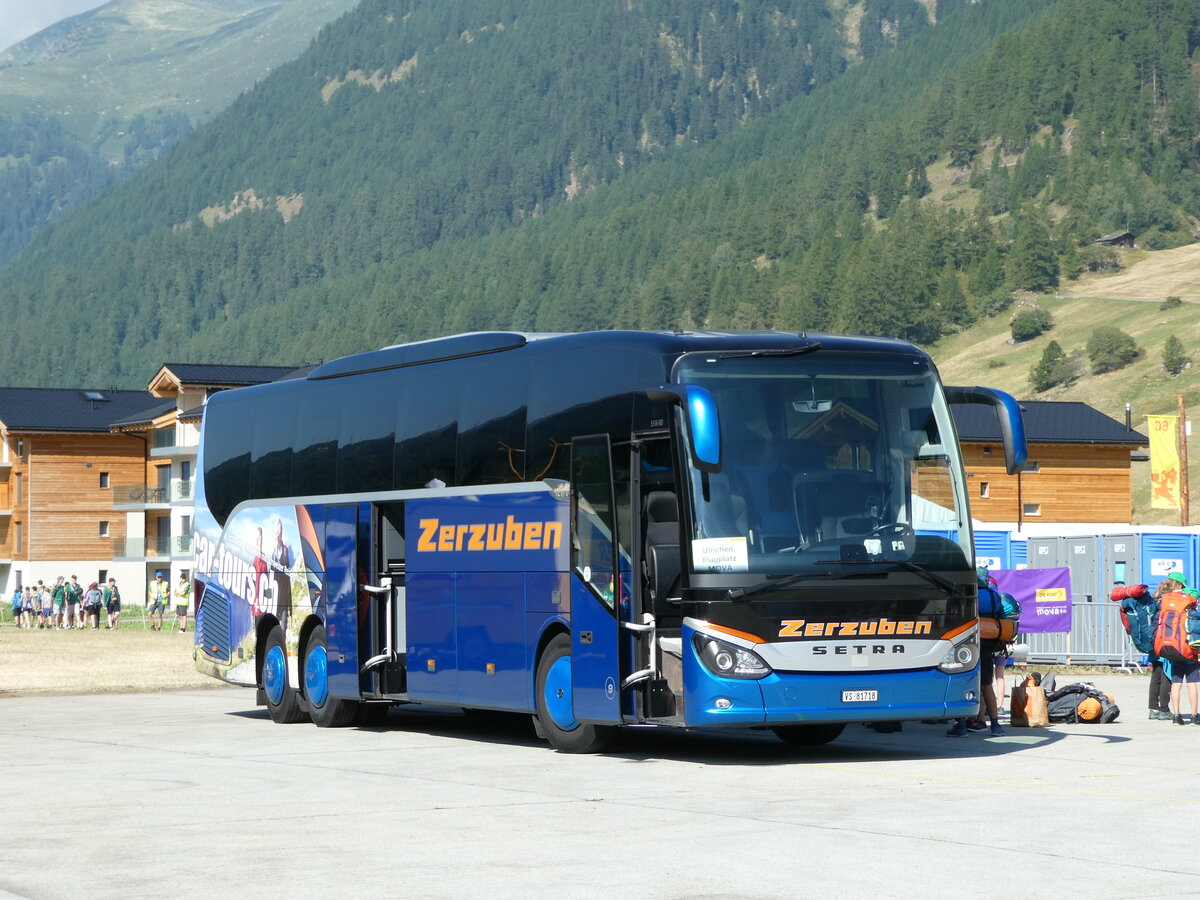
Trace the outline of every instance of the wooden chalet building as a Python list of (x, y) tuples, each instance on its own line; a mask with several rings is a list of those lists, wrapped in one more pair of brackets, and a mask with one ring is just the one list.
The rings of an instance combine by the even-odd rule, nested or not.
[(112, 432), (140, 438), (146, 449), (144, 464), (134, 476), (115, 485), (112, 496), (112, 511), (123, 520), (124, 541), (114, 543), (114, 560), (137, 565), (141, 576), (147, 582), (160, 570), (174, 587), (181, 573), (190, 576), (194, 560), (192, 541), (194, 483), (203, 407), (208, 396), (222, 390), (264, 383), (286, 377), (296, 371), (293, 367), (253, 365), (217, 365), (165, 363), (149, 382), (148, 392), (155, 402), (137, 413), (112, 422)]
[[(74, 574), (85, 585), (113, 575), (122, 586), (137, 573), (114, 565), (114, 550), (125, 538), (125, 522), (113, 513), (114, 485), (142, 479), (146, 452), (144, 442), (110, 430), (112, 422), (144, 410), (158, 402), (148, 391), (0, 388), (0, 596), (9, 597), (15, 588)], [(136, 598), (145, 585), (133, 591)]]
[(166, 364), (158, 370), (146, 391), (0, 388), (0, 597), (9, 597), (15, 588), (74, 574), (85, 585), (115, 576), (126, 603), (141, 603), (155, 571), (163, 571), (173, 586), (181, 573), (190, 574), (194, 559), (191, 541), (193, 488), (203, 402), (214, 391), (277, 380), (295, 371), (292, 367)]
[(1129, 523), (1132, 518), (1132, 485), (1131, 452), (1148, 445), (1148, 438), (1082, 402), (1024, 401), (1022, 407), (1029, 452), (1024, 471), (1010, 477), (1005, 471), (999, 426), (991, 409), (984, 406), (956, 405), (952, 407), (964, 459), (972, 516), (981, 523)]
[(1120, 247), (1133, 248), (1135, 245), (1135, 237), (1133, 233), (1129, 231), (1119, 231), (1104, 235), (1096, 239), (1094, 243), (1102, 246), (1111, 247)]

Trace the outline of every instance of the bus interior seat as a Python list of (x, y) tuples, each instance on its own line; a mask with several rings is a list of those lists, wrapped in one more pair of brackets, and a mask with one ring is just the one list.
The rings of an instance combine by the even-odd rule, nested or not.
[(798, 535), (803, 543), (811, 544), (821, 539), (822, 535), (828, 473), (820, 445), (814, 440), (793, 440), (786, 443), (782, 461), (791, 474), (791, 493)]
[(837, 509), (832, 515), (834, 531), (830, 536), (838, 538), (866, 536), (878, 525), (879, 517), (880, 496), (879, 491), (855, 475), (844, 473), (836, 476), (830, 484), (830, 495), (836, 499)]
[(657, 616), (661, 614), (676, 614), (681, 597), (680, 585), (681, 563), (679, 540), (679, 526), (678, 503), (676, 495), (665, 491), (654, 491), (647, 496), (645, 514), (645, 572), (652, 612)]

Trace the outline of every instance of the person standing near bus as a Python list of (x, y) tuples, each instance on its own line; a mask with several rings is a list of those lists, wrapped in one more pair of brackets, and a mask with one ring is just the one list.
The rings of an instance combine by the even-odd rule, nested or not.
[(38, 601), (40, 608), (40, 614), (39, 629), (53, 629), (54, 625), (53, 604), (52, 593), (42, 580), (38, 580)]
[(176, 605), (175, 609), (180, 633), (185, 633), (187, 629), (187, 620), (190, 601), (190, 582), (185, 572), (181, 572), (179, 583), (174, 590)]
[(98, 629), (99, 616), (102, 603), (102, 593), (97, 583), (93, 582), (89, 586), (84, 596), (82, 607), (84, 617), (90, 620), (92, 629), (94, 630)]
[(73, 574), (69, 583), (65, 585), (67, 597), (67, 606), (69, 613), (68, 621), (74, 621), (76, 628), (81, 629), (85, 627), (85, 617), (82, 612), (83, 588), (78, 582), (77, 576)]
[(121, 597), (114, 577), (110, 578), (103, 594), (103, 601), (107, 614), (108, 623), (106, 629), (115, 630), (118, 626), (121, 609)]
[(50, 590), (53, 608), (53, 626), (57, 631), (68, 627), (66, 616), (66, 601), (67, 597), (64, 577), (60, 575), (56, 580), (54, 587)]
[[(151, 622), (151, 630), (161, 631), (163, 626), (163, 614), (167, 607), (170, 593), (170, 587), (164, 579), (162, 571), (158, 571), (148, 589), (148, 603), (149, 609), (148, 618)], [(157, 624), (153, 623), (157, 616)]]

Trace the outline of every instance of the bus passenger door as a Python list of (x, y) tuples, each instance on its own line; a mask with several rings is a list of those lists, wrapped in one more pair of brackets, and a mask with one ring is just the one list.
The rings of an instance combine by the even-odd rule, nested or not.
[(573, 439), (571, 472), (573, 487), (572, 558), (573, 574), (571, 590), (572, 694), (573, 713), (577, 720), (604, 723), (621, 723), (620, 624), (620, 603), (621, 587), (617, 565), (618, 542), (610, 441), (607, 434)]

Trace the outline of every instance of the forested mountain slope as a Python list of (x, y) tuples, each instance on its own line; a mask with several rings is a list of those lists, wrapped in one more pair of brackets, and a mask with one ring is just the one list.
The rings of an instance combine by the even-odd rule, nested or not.
[(322, 26), (353, 6), (355, 0), (114, 0), (102, 6), (58, 23), (0, 53), (0, 263), (26, 245), (38, 227), (125, 178), (219, 112), (278, 65), (299, 56)]
[[(32, 382), (144, 381), (148, 358), (316, 358), (419, 334), (441, 333), (472, 316), (438, 317), (448, 300), (427, 278), (440, 279), (443, 255), (486, 281), (495, 275), (468, 261), (535, 226), (536, 240), (570, 235), (647, 195), (660, 195), (754, 163), (769, 145), (793, 158), (857, 106), (888, 108), (912, 98), (945, 60), (959, 59), (1049, 4), (1049, 0), (918, 3), (912, 0), (745, 2), (670, 0), (579, 5), (523, 0), (369, 0), (324, 32), (306, 55), (278, 71), (156, 165), (53, 228), (0, 274), (15, 326), (2, 340), (18, 354), (30, 333), (61, 333), (75, 349), (63, 362), (32, 361), (24, 376)], [(551, 302), (540, 293), (584, 273), (546, 270), (555, 262), (517, 255), (508, 261), (504, 293), (484, 302), (489, 322), (511, 318), (516, 306)], [(290, 324), (281, 332), (242, 321), (248, 316), (281, 316)], [(606, 206), (605, 197), (632, 177), (647, 179)], [(892, 58), (920, 39), (926, 48), (906, 56), (911, 75)], [(747, 139), (704, 155), (708, 143), (740, 133)], [(566, 303), (604, 312), (583, 295)], [(476, 288), (449, 300), (474, 304)], [(609, 266), (594, 255), (584, 267)], [(762, 132), (753, 123), (780, 122)]]
[[(541, 3), (369, 0), (323, 33), (312, 49), (135, 179), (63, 221), (0, 273), (0, 287), (17, 324), (0, 346), (19, 356), (29, 334), (59, 333), (72, 348), (65, 360), (26, 367), (28, 383), (143, 382), (162, 359), (309, 361), (403, 340), (480, 328), (559, 330), (599, 327), (770, 326), (894, 334), (925, 342), (1008, 307), (1014, 289), (1044, 289), (1088, 263), (1085, 248), (1098, 233), (1130, 226), (1161, 247), (1187, 242), (1198, 206), (1196, 73), (1191, 59), (1200, 41), (1200, 6), (1181, 0), (1011, 0), (937, 4), (930, 29), (927, 3), (867, 2), (852, 41), (844, 5), (660, 2), (558, 6), (550, 17)], [(901, 37), (895, 48), (860, 61), (876, 34)], [(834, 34), (839, 51), (821, 56), (809, 46), (823, 34)], [(896, 25), (905, 9), (914, 15), (909, 37)]]

